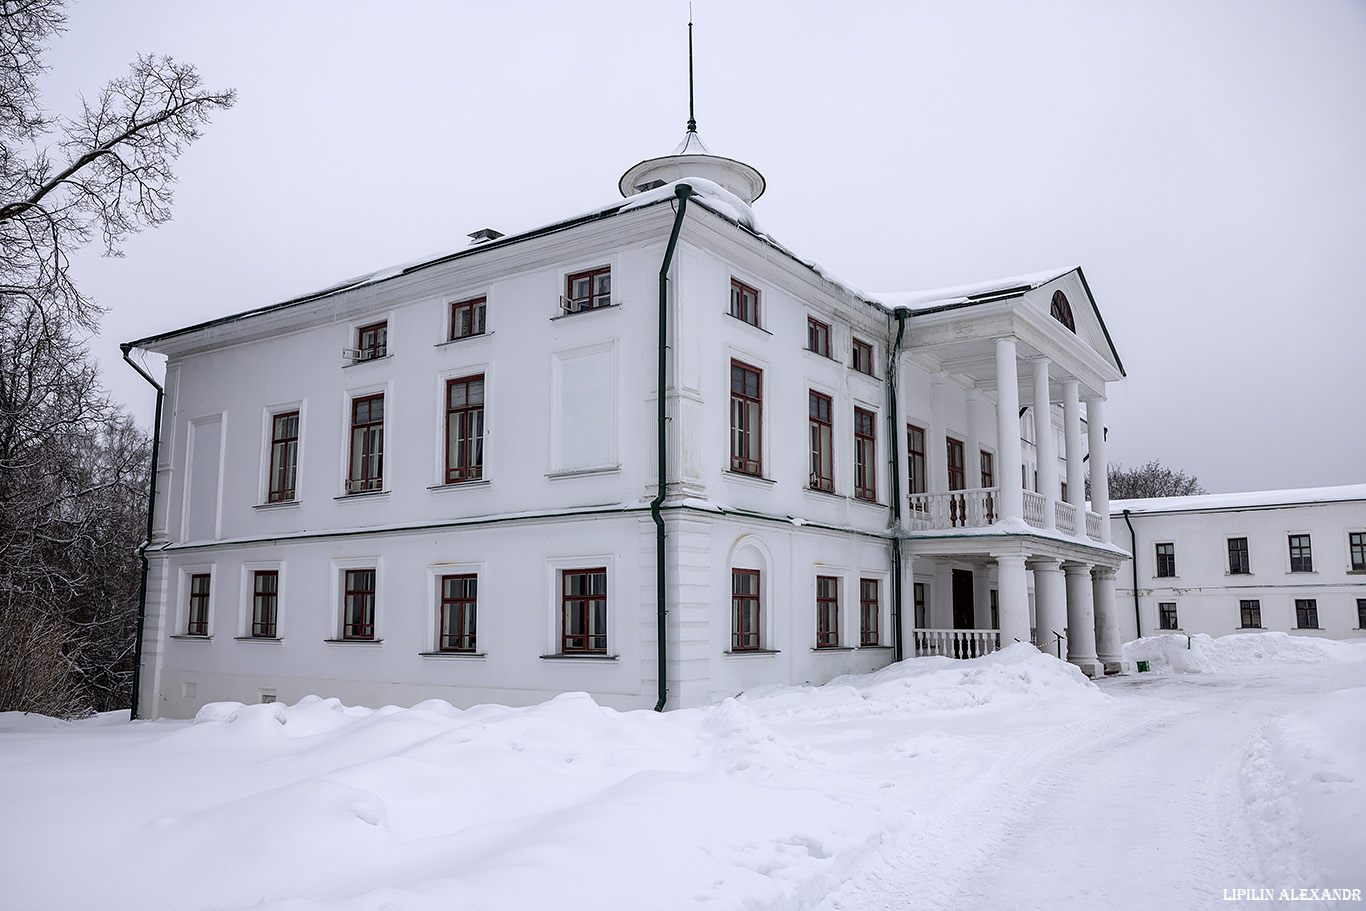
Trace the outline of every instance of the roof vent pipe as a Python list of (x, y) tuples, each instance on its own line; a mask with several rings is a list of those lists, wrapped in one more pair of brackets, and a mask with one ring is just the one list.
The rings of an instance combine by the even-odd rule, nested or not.
[(486, 227), (478, 230), (467, 235), (471, 240), (471, 245), (474, 245), (498, 239), (504, 236), (503, 233), (491, 228)]

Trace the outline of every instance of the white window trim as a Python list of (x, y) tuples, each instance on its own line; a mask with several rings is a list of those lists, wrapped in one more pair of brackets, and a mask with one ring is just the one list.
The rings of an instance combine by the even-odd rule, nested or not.
[(593, 308), (597, 310), (613, 310), (623, 305), (624, 301), (619, 295), (618, 281), (621, 276), (619, 264), (619, 255), (614, 253), (606, 256), (586, 259), (560, 269), (557, 274), (557, 290), (553, 298), (555, 305), (551, 318), (570, 317), (593, 312), (593, 310), (577, 311), (568, 314), (562, 308), (561, 299), (566, 297), (568, 277), (572, 275), (607, 268), (611, 271), (612, 288), (610, 306), (603, 308)]
[[(490, 445), (493, 438), (491, 419), (493, 412), (491, 391), (494, 387), (494, 369), (492, 361), (484, 361), (455, 368), (444, 369), (436, 374), (435, 391), (437, 406), (434, 418), (434, 453), (432, 489), (444, 489), (486, 484), (490, 481), (494, 450)], [(448, 484), (446, 480), (446, 421), (447, 407), (446, 390), (448, 381), (481, 374), (484, 378), (483, 469), (479, 480)]]
[(384, 484), (381, 490), (368, 493), (373, 494), (388, 494), (391, 489), (391, 456), (394, 437), (392, 431), (393, 381), (355, 387), (343, 391), (339, 453), (338, 500), (354, 499), (357, 495), (347, 491), (351, 458), (352, 424), (352, 404), (355, 399), (382, 393), (384, 397)]
[[(891, 648), (890, 605), (889, 598), (891, 573), (886, 570), (858, 569), (854, 578), (854, 603), (857, 614), (852, 625), (856, 633), (851, 643), (857, 648)], [(862, 634), (861, 607), (861, 579), (876, 580), (878, 587), (878, 641), (876, 645), (865, 646), (861, 644)]]
[[(492, 286), (475, 287), (467, 291), (454, 294), (443, 295), (443, 325), (444, 331), (442, 337), (437, 346), (474, 340), (491, 334), (490, 317), (493, 311), (494, 291)], [(452, 310), (454, 306), (481, 297), (485, 298), (485, 331), (478, 335), (464, 336), (457, 338), (452, 338)]]
[[(215, 563), (181, 565), (178, 570), (175, 628), (172, 637), (177, 638), (198, 640), (212, 638), (215, 630), (217, 591), (218, 578)], [(188, 624), (190, 604), (190, 592), (191, 576), (207, 573), (210, 577), (209, 600), (207, 614), (206, 633), (202, 635), (192, 635), (188, 633)]]
[(366, 360), (356, 360), (349, 357), (343, 357), (343, 367), (352, 367), (385, 361), (392, 357), (392, 348), (394, 324), (394, 310), (390, 310), (354, 318), (347, 325), (347, 336), (342, 350), (356, 350), (359, 341), (358, 334), (360, 328), (374, 325), (383, 322), (386, 328), (385, 356)]
[[(286, 612), (286, 570), (284, 560), (274, 561), (254, 561), (242, 563), (240, 569), (240, 586), (238, 632), (237, 638), (241, 639), (263, 641), (277, 641), (284, 640)], [(277, 590), (276, 635), (273, 639), (266, 637), (257, 638), (251, 635), (254, 595), (254, 572), (274, 570), (278, 573)]]
[[(260, 478), (257, 505), (280, 506), (299, 504), (302, 500), (302, 488), (305, 474), (302, 470), (305, 441), (306, 398), (293, 401), (266, 405), (262, 413), (262, 441), (260, 461)], [(276, 415), (297, 411), (299, 415), (298, 445), (296, 455), (296, 478), (295, 495), (293, 500), (269, 503), (269, 496), (271, 476), (271, 452), (273, 444), (273, 420)]]
[[(732, 600), (729, 596), (725, 599), (723, 651), (726, 656), (739, 658), (778, 653), (776, 627), (773, 606), (775, 602), (773, 588), (776, 582), (773, 555), (763, 538), (754, 533), (747, 533), (740, 536), (732, 545), (725, 564), (725, 591), (731, 592), (732, 570), (757, 570), (760, 574), (759, 608), (760, 612), (759, 648), (755, 650), (733, 650), (734, 621)], [(745, 560), (737, 561), (736, 556), (748, 545), (758, 554), (758, 560)]]
[[(849, 593), (850, 584), (849, 567), (817, 563), (812, 565), (807, 586), (810, 624), (809, 637), (811, 649), (818, 652), (842, 651), (853, 647), (848, 632), (850, 626)], [(818, 576), (833, 577), (837, 579), (838, 616), (837, 623), (838, 645), (834, 646), (821, 647), (816, 644), (819, 630), (819, 617), (816, 600), (817, 595), (816, 580)], [(857, 642), (857, 636), (853, 636), (853, 642)], [(853, 601), (857, 606), (857, 596)], [(857, 622), (853, 627), (857, 630)]]
[[(383, 641), (382, 628), (383, 582), (384, 576), (381, 557), (375, 556), (335, 558), (330, 561), (331, 573), (331, 589), (332, 621), (327, 641), (368, 644), (378, 644)], [(372, 639), (343, 640), (345, 581), (346, 570), (374, 569), (375, 575), (374, 634)]]
[[(771, 291), (754, 276), (733, 269), (728, 275), (725, 287), (726, 291), (726, 304), (724, 314), (752, 329), (757, 329), (770, 335), (772, 334), (768, 328), (768, 298)], [(757, 324), (752, 324), (732, 315), (730, 303), (730, 296), (731, 284), (734, 280), (755, 290), (758, 294), (758, 315)]]
[[(727, 406), (722, 469), (722, 477), (742, 478), (772, 482), (773, 466), (771, 462), (772, 444), (771, 428), (773, 403), (769, 386), (772, 378), (770, 358), (760, 356), (751, 349), (743, 349), (733, 345), (726, 345), (723, 378)], [(738, 361), (759, 369), (762, 377), (761, 386), (760, 475), (750, 475), (730, 469), (731, 447), (730, 434), (731, 361)], [(803, 476), (809, 475), (809, 468), (804, 468)], [(834, 396), (832, 395), (832, 420)]]
[[(446, 658), (483, 658), (487, 655), (483, 606), (486, 566), (485, 561), (429, 564), (427, 568), (427, 621), (425, 645), (421, 655)], [(440, 618), (439, 614), (441, 594), (440, 583), (441, 577), (447, 575), (470, 575), (476, 575), (478, 590), (476, 605), (476, 653), (444, 652), (439, 650), (440, 630)]]
[[(554, 656), (557, 660), (595, 662), (618, 658), (618, 628), (624, 619), (618, 604), (618, 593), (623, 589), (618, 583), (616, 557), (611, 553), (552, 558), (545, 560), (545, 588), (547, 599), (545, 648), (542, 655)], [(607, 568), (607, 646), (604, 654), (566, 654), (561, 651), (562, 574), (566, 571), (594, 568), (599, 566)]]
[[(1319, 574), (1320, 568), (1320, 555), (1314, 539), (1315, 535), (1312, 529), (1286, 529), (1282, 535), (1282, 557), (1285, 574), (1293, 576), (1306, 576)], [(1310, 554), (1312, 569), (1308, 571), (1292, 571), (1290, 552), (1290, 536), (1302, 535), (1308, 537), (1310, 542)], [(1293, 612), (1293, 602), (1291, 606)]]
[[(890, 480), (887, 476), (886, 455), (886, 437), (887, 429), (882, 410), (878, 405), (857, 397), (851, 397), (847, 435), (849, 452), (847, 476), (850, 484), (850, 500), (856, 503), (886, 508), (890, 495)], [(874, 473), (875, 497), (872, 501), (856, 497), (855, 408), (872, 413), (874, 420)], [(968, 468), (968, 447), (965, 441), (965, 482), (971, 478), (967, 476)], [(980, 484), (980, 469), (978, 480)]]

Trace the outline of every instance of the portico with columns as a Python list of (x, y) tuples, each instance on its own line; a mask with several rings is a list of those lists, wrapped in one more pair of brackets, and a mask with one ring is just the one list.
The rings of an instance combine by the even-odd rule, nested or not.
[[(908, 324), (898, 372), (896, 428), (905, 427), (907, 446), (898, 466), (911, 483), (901, 521), (905, 582), (925, 603), (914, 632), (916, 653), (969, 656), (1017, 642), (1030, 642), (1073, 663), (1090, 676), (1128, 672), (1121, 656), (1114, 573), (1127, 554), (1109, 540), (1105, 410), (1106, 386), (1125, 375), (1080, 268), (980, 285), (887, 300)], [(985, 587), (997, 622), (967, 605)], [(928, 408), (914, 404), (928, 386)], [(1092, 483), (1090, 504), (1085, 498), (1088, 468)]]

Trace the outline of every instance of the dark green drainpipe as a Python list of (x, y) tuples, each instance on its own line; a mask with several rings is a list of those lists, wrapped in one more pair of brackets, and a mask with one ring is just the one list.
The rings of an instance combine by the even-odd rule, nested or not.
[(893, 527), (892, 544), (892, 581), (893, 661), (900, 661), (904, 658), (903, 637), (903, 597), (901, 539), (901, 502), (899, 485), (898, 416), (896, 390), (898, 357), (905, 330), (906, 309), (898, 308), (894, 312), (898, 325), (897, 335), (888, 361), (887, 376), (889, 426), (889, 450)]
[(682, 225), (688, 199), (693, 191), (690, 185), (681, 182), (674, 189), (679, 202), (671, 233), (659, 273), (658, 362), (657, 386), (658, 394), (657, 427), (657, 493), (650, 505), (651, 515), (656, 527), (656, 586), (658, 665), (658, 698), (654, 710), (662, 713), (667, 700), (666, 611), (667, 602), (666, 575), (665, 526), (660, 510), (666, 496), (667, 468), (666, 430), (667, 426), (666, 401), (667, 329), (667, 306), (668, 274)]
[(1136, 638), (1142, 638), (1141, 625), (1141, 616), (1138, 584), (1136, 532), (1130, 520), (1130, 513), (1129, 509), (1123, 509), (1122, 514), (1131, 534), (1131, 563), (1133, 578), (1133, 595), (1136, 625)]
[(120, 348), (125, 361), (156, 389), (156, 397), (147, 510), (146, 537), (137, 550), (141, 565), (141, 576), (135, 644), (130, 720), (137, 720), (139, 709), (139, 694), (147, 596), (148, 562), (146, 551), (152, 540), (157, 487), (157, 476), (164, 393), (164, 388), (140, 366), (130, 359), (131, 344), (122, 344)]

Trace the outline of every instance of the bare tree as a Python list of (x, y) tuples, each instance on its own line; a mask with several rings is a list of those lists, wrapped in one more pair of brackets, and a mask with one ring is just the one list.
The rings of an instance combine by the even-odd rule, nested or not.
[(0, 708), (68, 714), (126, 706), (129, 700), (139, 567), (136, 552), (144, 526), (149, 440), (103, 391), (81, 336), (95, 330), (101, 310), (77, 288), (69, 271), (72, 254), (97, 238), (106, 254), (115, 256), (127, 235), (170, 219), (175, 163), (213, 113), (234, 104), (234, 91), (205, 91), (194, 68), (166, 57), (138, 56), (127, 74), (111, 81), (73, 116), (58, 117), (43, 108), (37, 88), (45, 45), (65, 27), (64, 0), (0, 0)]
[(1110, 500), (1198, 495), (1207, 493), (1195, 476), (1187, 475), (1184, 471), (1168, 468), (1155, 459), (1135, 468), (1126, 468), (1118, 463), (1111, 463), (1108, 467), (1108, 491)]
[(107, 255), (119, 255), (119, 243), (131, 233), (169, 220), (175, 176), (172, 165), (215, 111), (229, 108), (235, 101), (234, 91), (205, 91), (193, 66), (150, 55), (138, 56), (127, 75), (111, 80), (76, 116), (54, 117), (42, 107), (36, 86), (45, 42), (64, 28), (65, 14), (61, 0), (0, 0), (0, 189), (0, 295), (23, 297), (40, 306), (48, 316), (93, 331), (100, 309), (77, 289), (69, 273), (70, 254), (98, 236)]

